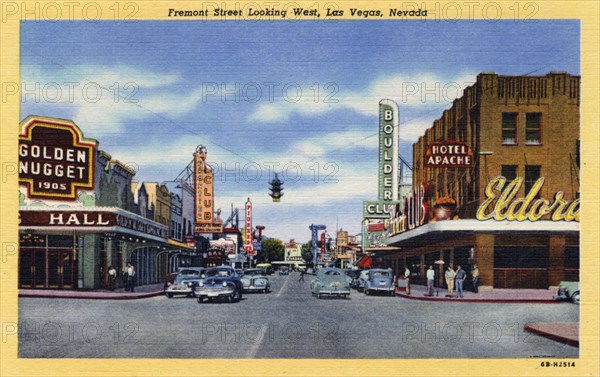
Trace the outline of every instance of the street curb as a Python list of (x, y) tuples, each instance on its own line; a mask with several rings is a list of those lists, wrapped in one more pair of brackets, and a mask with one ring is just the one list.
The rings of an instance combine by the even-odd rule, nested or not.
[(396, 293), (397, 297), (415, 300), (435, 302), (459, 302), (482, 303), (494, 303), (503, 304), (507, 303), (524, 304), (558, 304), (562, 302), (555, 300), (544, 300), (526, 299), (522, 300), (510, 299), (474, 299), (444, 298), (429, 298)]
[(105, 293), (97, 294), (92, 294), (98, 292), (90, 292), (90, 294), (82, 295), (51, 294), (19, 292), (18, 297), (35, 298), (51, 298), (74, 299), (81, 299), (104, 300), (130, 300), (146, 298), (158, 296), (165, 294), (162, 290), (160, 291), (150, 292), (146, 292), (138, 294), (131, 294), (123, 293), (109, 294)]
[(529, 324), (524, 324), (524, 330), (540, 336), (544, 337), (575, 347), (579, 347), (579, 340), (570, 339), (557, 334), (552, 333), (541, 330), (536, 328)]

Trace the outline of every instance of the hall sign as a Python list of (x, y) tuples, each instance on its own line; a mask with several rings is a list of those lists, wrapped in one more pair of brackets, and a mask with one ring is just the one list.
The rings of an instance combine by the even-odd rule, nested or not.
[(471, 168), (473, 165), (473, 155), (471, 150), (465, 143), (456, 141), (445, 141), (441, 142), (435, 142), (429, 145), (425, 154), (425, 167), (432, 168)]
[(579, 222), (580, 199), (576, 199), (572, 201), (568, 201), (564, 199), (564, 192), (560, 191), (555, 193), (552, 203), (551, 201), (537, 197), (544, 183), (544, 177), (539, 178), (524, 197), (517, 198), (517, 195), (524, 181), (522, 177), (518, 177), (506, 185), (506, 178), (502, 176), (498, 176), (490, 181), (485, 190), (486, 198), (477, 210), (476, 217), (479, 220), (487, 220), (492, 219), (500, 221), (506, 220), (511, 221), (536, 221), (548, 215), (552, 221), (575, 221)]
[(28, 188), (27, 197), (38, 199), (50, 199), (76, 201), (79, 189), (94, 189), (94, 172), (97, 141), (90, 139), (85, 139), (80, 129), (71, 121), (50, 118), (28, 117), (21, 124), (21, 133), (19, 137), (19, 183)]
[(155, 223), (149, 220), (125, 215), (120, 213), (108, 211), (33, 211), (23, 210), (19, 212), (20, 220), (20, 226), (59, 227), (79, 228), (112, 227), (119, 227), (162, 238), (168, 238), (169, 234), (167, 226)]

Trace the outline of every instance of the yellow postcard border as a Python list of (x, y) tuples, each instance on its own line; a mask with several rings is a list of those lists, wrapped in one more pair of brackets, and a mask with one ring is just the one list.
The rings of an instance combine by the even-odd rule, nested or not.
[[(77, 1), (73, 2), (51, 1), (1, 1), (0, 17), (0, 73), (2, 89), (0, 140), (0, 213), (2, 256), (0, 267), (1, 321), (2, 333), (0, 360), (2, 376), (75, 376), (184, 375), (263, 376), (272, 375), (305, 376), (313, 375), (338, 376), (457, 375), (487, 375), (491, 376), (520, 375), (558, 376), (563, 375), (598, 375), (599, 345), (599, 223), (599, 149), (599, 111), (598, 107), (599, 81), (599, 3), (595, 1), (492, 1), (470, 2), (427, 1), (409, 2), (344, 0), (319, 2), (311, 1), (253, 2), (257, 4), (295, 4), (309, 8), (335, 5), (341, 9), (353, 7), (384, 10), (409, 3), (424, 9), (451, 10), (451, 4), (474, 8), (472, 13), (463, 13), (460, 19), (494, 19), (494, 13), (478, 13), (477, 9), (493, 11), (498, 7), (503, 10), (502, 18), (515, 18), (515, 6), (523, 12), (518, 17), (525, 17), (535, 10), (534, 19), (579, 19), (581, 23), (581, 65), (582, 99), (581, 106), (582, 148), (581, 194), (582, 200), (581, 243), (581, 261), (582, 289), (586, 293), (581, 305), (580, 340), (580, 355), (574, 368), (541, 368), (538, 359), (433, 359), (323, 360), (316, 359), (234, 360), (120, 359), (116, 360), (96, 359), (17, 359), (17, 337), (13, 333), (18, 318), (17, 289), (18, 202), (17, 151), (20, 118), (18, 92), (14, 93), (14, 83), (19, 83), (20, 19), (53, 19), (52, 7), (62, 7), (63, 13), (62, 19), (95, 19), (94, 10), (102, 9), (102, 19), (147, 19), (174, 20), (167, 16), (168, 8), (199, 9), (209, 3), (234, 9), (250, 2), (234, 1), (197, 2), (189, 1)], [(448, 13), (448, 18), (454, 18), (454, 14)], [(88, 14), (81, 12), (87, 7)], [(228, 18), (232, 23), (236, 18)]]

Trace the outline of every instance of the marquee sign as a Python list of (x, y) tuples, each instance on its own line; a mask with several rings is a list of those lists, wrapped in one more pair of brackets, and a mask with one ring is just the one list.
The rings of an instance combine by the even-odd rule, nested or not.
[(214, 221), (214, 175), (210, 166), (206, 163), (207, 149), (203, 145), (199, 145), (194, 154), (194, 168), (195, 210), (194, 231), (196, 234), (207, 233), (218, 233), (222, 232), (222, 222), (218, 222)]
[(245, 219), (246, 225), (244, 250), (246, 251), (246, 255), (251, 256), (256, 255), (256, 251), (253, 246), (252, 227), (252, 204), (249, 197), (245, 205)]
[(398, 112), (396, 103), (390, 100), (385, 99), (379, 102), (379, 183), (379, 200), (390, 201), (397, 200), (398, 194), (398, 175), (397, 177), (399, 155), (398, 146), (398, 132), (399, 125)]
[(552, 221), (574, 221), (579, 222), (580, 203), (580, 199), (578, 198), (570, 202), (564, 199), (564, 193), (561, 191), (555, 193), (552, 203), (548, 200), (537, 197), (544, 183), (544, 177), (538, 179), (524, 198), (515, 198), (525, 180), (521, 177), (517, 177), (513, 181), (506, 185), (506, 178), (501, 175), (490, 180), (485, 190), (486, 198), (477, 210), (476, 217), (479, 220), (486, 220), (493, 219), (499, 221), (505, 220), (510, 221), (535, 221), (539, 220), (545, 216), (549, 216)]
[(19, 182), (28, 188), (27, 195), (32, 198), (76, 201), (79, 189), (94, 189), (94, 175), (97, 141), (84, 138), (80, 129), (72, 121), (57, 119), (30, 116), (21, 123), (21, 133), (19, 137)]
[(54, 211), (31, 211), (23, 210), (19, 212), (20, 222), (19, 226), (24, 227), (46, 227), (88, 229), (93, 229), (99, 227), (118, 227), (165, 239), (169, 237), (169, 231), (167, 227), (149, 220), (132, 214), (130, 215), (113, 211), (90, 211), (76, 210)]
[(473, 165), (473, 154), (469, 147), (465, 143), (457, 141), (443, 141), (441, 142), (434, 142), (428, 146), (424, 159), (425, 163), (425, 167), (432, 168), (471, 168)]
[(390, 237), (425, 224), (429, 222), (430, 210), (428, 201), (429, 199), (429, 193), (428, 186), (423, 184), (409, 195), (404, 198), (403, 209), (400, 204), (396, 205), (391, 211), (389, 221), (388, 232)]
[(379, 159), (378, 182), (378, 200), (374, 201), (363, 201), (363, 218), (387, 218), (389, 215), (389, 210), (392, 205), (397, 202), (398, 196), (398, 170), (399, 152), (398, 148), (399, 122), (398, 108), (396, 103), (388, 99), (384, 99), (379, 102)]

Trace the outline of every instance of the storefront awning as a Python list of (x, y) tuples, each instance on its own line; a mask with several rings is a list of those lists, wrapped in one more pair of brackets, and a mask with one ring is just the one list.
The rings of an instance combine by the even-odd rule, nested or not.
[(172, 239), (168, 239), (167, 242), (167, 244), (174, 246), (178, 248), (186, 250), (191, 251), (195, 250), (195, 248), (185, 243), (180, 242)]
[(361, 268), (368, 269), (372, 267), (372, 257), (369, 255), (364, 255), (360, 260), (356, 262), (355, 266)]
[(499, 234), (547, 234), (551, 233), (558, 234), (577, 234), (580, 230), (579, 222), (549, 221), (542, 220), (533, 222), (529, 221), (517, 222), (519, 221), (502, 221), (490, 220), (482, 221), (474, 219), (466, 219), (464, 220), (453, 220), (433, 222), (388, 238), (387, 243), (390, 246), (401, 247), (417, 247), (461, 236), (482, 233)]

